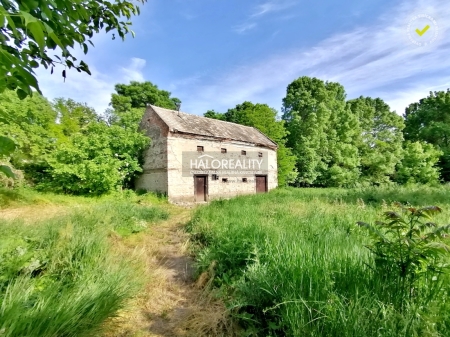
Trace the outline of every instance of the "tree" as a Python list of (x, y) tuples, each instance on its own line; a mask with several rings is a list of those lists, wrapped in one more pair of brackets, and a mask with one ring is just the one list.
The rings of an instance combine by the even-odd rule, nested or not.
[(148, 81), (144, 82), (131, 81), (130, 84), (116, 84), (115, 89), (117, 93), (112, 94), (111, 104), (115, 111), (126, 111), (132, 108), (145, 108), (148, 103), (159, 107), (170, 109), (176, 109), (178, 104), (182, 102), (178, 98), (172, 97), (170, 92), (164, 90), (160, 90), (157, 86)]
[(204, 117), (210, 118), (214, 119), (225, 120), (225, 117), (223, 113), (217, 112), (213, 110), (208, 110), (204, 115)]
[(410, 104), (406, 109), (404, 116), (405, 120), (404, 138), (412, 142), (419, 141), (424, 141), (434, 146), (443, 152), (439, 160), (438, 165), (441, 170), (441, 175), (444, 181), (450, 181), (450, 88), (447, 91), (431, 92), (428, 97), (422, 99), (417, 103)]
[[(114, 31), (123, 39), (127, 33), (132, 32), (129, 27), (131, 23), (122, 19), (130, 19), (132, 15), (139, 14), (139, 9), (132, 1), (87, 0), (74, 1), (62, 0), (43, 0), (39, 1), (29, 0), (22, 1), (6, 0), (0, 0), (0, 20), (1, 24), (0, 35), (0, 93), (6, 89), (17, 90), (17, 94), (22, 98), (32, 94), (32, 88), (40, 92), (38, 83), (34, 75), (34, 69), (40, 66), (53, 69), (58, 63), (65, 67), (61, 75), (66, 78), (66, 69), (74, 68), (78, 71), (90, 74), (88, 66), (83, 60), (78, 61), (71, 53), (76, 43), (86, 54), (89, 48), (88, 43), (93, 46), (91, 39), (93, 35), (103, 29), (107, 32)], [(137, 0), (142, 4), (146, 0)], [(53, 50), (60, 55), (53, 54)]]
[(402, 184), (418, 183), (423, 184), (435, 184), (439, 182), (439, 169), (436, 165), (442, 153), (442, 151), (436, 149), (433, 145), (423, 142), (418, 141), (414, 142), (407, 141), (404, 145), (404, 152), (402, 161), (398, 165), (395, 180)]
[(18, 168), (22, 169), (27, 165), (45, 161), (46, 156), (55, 148), (55, 144), (59, 134), (60, 134), (59, 127), (56, 123), (57, 115), (48, 100), (38, 94), (28, 97), (23, 100), (19, 99), (14, 91), (6, 90), (0, 94), (0, 134), (7, 136), (16, 144), (17, 150), (11, 154), (11, 163)]
[(294, 154), (297, 158), (297, 168), (299, 173), (297, 181), (300, 185), (335, 186), (350, 186), (358, 180), (359, 174), (359, 158), (355, 138), (359, 131), (358, 122), (354, 115), (346, 105), (345, 99), (346, 95), (343, 86), (337, 83), (323, 81), (316, 78), (301, 77), (288, 85), (286, 96), (283, 100), (283, 114), (282, 118), (285, 122), (288, 133), (287, 146), (292, 148)]
[(90, 123), (96, 121), (100, 118), (96, 113), (94, 109), (90, 107), (85, 103), (81, 103), (77, 102), (72, 99), (56, 98), (52, 105), (57, 114), (61, 131), (66, 137), (78, 132), (84, 127)]
[(400, 162), (403, 150), (402, 151), (403, 136), (402, 131), (404, 127), (404, 123), (402, 117), (391, 111), (389, 106), (385, 102), (379, 98), (361, 97), (347, 102), (352, 112), (358, 118), (360, 131), (356, 136), (361, 165), (361, 181), (377, 185), (387, 183), (394, 174), (396, 165)]
[(290, 149), (286, 147), (286, 139), (287, 133), (284, 127), (284, 122), (277, 119), (277, 111), (265, 104), (255, 104), (247, 101), (237, 105), (223, 114), (211, 110), (205, 113), (205, 117), (213, 118), (248, 126), (254, 127), (266, 135), (278, 145), (277, 157), (278, 167), (278, 182), (279, 186), (285, 186), (294, 181), (296, 177), (295, 162), (295, 158)]
[(121, 187), (131, 186), (134, 175), (142, 170), (140, 160), (143, 149), (148, 145), (149, 139), (143, 134), (120, 125), (114, 125), (110, 126), (103, 122), (92, 121), (84, 128), (70, 137), (70, 143), (60, 144), (48, 161), (50, 167), (48, 171), (51, 178), (41, 183), (40, 187), (60, 192), (78, 194), (103, 194)]

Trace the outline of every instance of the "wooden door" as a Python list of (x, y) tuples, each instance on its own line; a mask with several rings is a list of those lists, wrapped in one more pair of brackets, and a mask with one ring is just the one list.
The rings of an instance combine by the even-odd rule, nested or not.
[(256, 176), (256, 193), (263, 193), (267, 192), (267, 176), (263, 175), (265, 176)]
[(206, 201), (207, 193), (207, 176), (194, 176), (194, 180), (195, 200), (197, 202), (201, 202)]

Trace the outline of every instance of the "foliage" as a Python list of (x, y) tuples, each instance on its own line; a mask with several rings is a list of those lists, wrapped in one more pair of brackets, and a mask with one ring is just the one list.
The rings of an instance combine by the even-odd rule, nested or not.
[[(25, 171), (26, 177), (41, 188), (67, 193), (81, 194), (85, 193), (102, 194), (121, 187), (132, 186), (135, 173), (141, 171), (141, 153), (149, 141), (148, 137), (137, 131), (137, 126), (142, 114), (141, 110), (132, 109), (131, 112), (114, 114), (114, 123), (107, 125), (93, 109), (84, 104), (68, 99), (57, 98), (52, 105), (38, 93), (21, 101), (13, 91), (4, 91), (0, 96), (0, 133), (7, 135), (17, 144), (17, 150), (11, 156), (11, 161), (14, 166)], [(5, 167), (6, 173), (10, 171)]]
[[(16, 144), (10, 138), (2, 136), (0, 136), (0, 159), (3, 157), (7, 157), (11, 155), (14, 151), (16, 148)], [(0, 173), (4, 174), (7, 178), (14, 178), (15, 176), (10, 166), (8, 165), (0, 165)]]
[(410, 104), (406, 109), (404, 116), (405, 120), (405, 126), (404, 133), (405, 139), (413, 142), (418, 141), (424, 141), (434, 146), (443, 152), (440, 158), (438, 165), (441, 170), (441, 174), (444, 181), (450, 181), (450, 90), (445, 91), (431, 92), (428, 97), (422, 99), (417, 103)]
[(352, 112), (358, 117), (360, 131), (357, 137), (357, 145), (360, 158), (361, 181), (378, 185), (383, 184), (388, 182), (394, 174), (396, 166), (400, 161), (402, 156), (402, 147), (403, 137), (402, 130), (404, 127), (403, 118), (390, 110), (389, 106), (384, 101), (379, 98), (361, 97), (347, 102)]
[[(432, 188), (378, 188), (373, 187), (352, 189), (278, 189), (267, 194), (241, 197), (213, 202), (208, 206), (197, 209), (188, 228), (196, 245), (196, 254), (200, 273), (213, 268), (212, 285), (220, 288), (219, 293), (248, 336), (358, 336), (381, 337), (434, 336), (444, 337), (450, 335), (449, 304), (450, 278), (448, 273), (438, 274), (438, 283), (427, 283), (434, 288), (421, 288), (423, 295), (432, 293), (436, 295), (424, 305), (424, 297), (407, 297), (401, 308), (393, 304), (401, 302), (401, 295), (384, 282), (385, 278), (374, 270), (374, 257), (365, 246), (371, 242), (366, 231), (353, 224), (362, 219), (370, 223), (377, 219), (381, 211), (387, 211), (390, 206), (382, 199), (397, 198), (416, 201), (418, 205), (424, 206), (430, 201), (443, 203), (448, 207), (448, 187)], [(436, 214), (436, 222), (448, 221), (448, 214)], [(427, 259), (431, 266), (434, 262), (431, 252)], [(375, 201), (366, 203), (362, 201), (370, 198)], [(442, 262), (449, 263), (447, 256)]]
[(210, 118), (214, 119), (225, 120), (225, 117), (223, 113), (217, 112), (213, 110), (208, 110), (204, 115), (204, 117)]
[[(88, 43), (92, 45), (91, 37), (103, 29), (107, 32), (114, 31), (123, 39), (127, 33), (131, 32), (129, 27), (131, 23), (122, 19), (130, 19), (132, 15), (139, 14), (139, 9), (133, 2), (127, 1), (87, 0), (80, 1), (54, 0), (35, 1), (31, 0), (23, 1), (0, 0), (0, 20), (2, 29), (0, 35), (0, 93), (6, 89), (17, 90), (18, 97), (23, 98), (32, 94), (32, 87), (39, 92), (39, 87), (34, 74), (34, 69), (40, 66), (53, 69), (57, 63), (63, 65), (62, 77), (67, 78), (66, 69), (74, 68), (79, 72), (91, 73), (85, 61), (79, 61), (71, 54), (76, 44), (87, 54), (89, 48)], [(139, 0), (140, 4), (146, 0)]]
[[(86, 336), (101, 335), (100, 331), (105, 320), (116, 315), (141, 286), (140, 276), (142, 272), (131, 255), (121, 254), (117, 247), (112, 247), (109, 236), (129, 235), (146, 229), (153, 223), (167, 217), (167, 212), (157, 207), (138, 205), (130, 200), (116, 196), (116, 200), (98, 200), (92, 199), (77, 211), (43, 221), (33, 221), (32, 225), (19, 221), (2, 221), (1, 225), (2, 239), (0, 243), (0, 330), (3, 336)], [(56, 200), (67, 202), (67, 196)], [(72, 203), (82, 201), (77, 199), (69, 201)]]
[(450, 247), (442, 240), (450, 229), (450, 225), (440, 226), (432, 222), (432, 215), (442, 212), (438, 206), (431, 206), (419, 208), (406, 207), (399, 203), (395, 204), (402, 210), (400, 214), (394, 211), (384, 212), (385, 221), (377, 221), (374, 226), (364, 222), (357, 222), (361, 226), (367, 229), (372, 239), (372, 243), (368, 247), (375, 257), (375, 267), (376, 276), (388, 290), (388, 296), (384, 300), (391, 301), (399, 310), (404, 310), (407, 303), (413, 299), (422, 305), (426, 305), (440, 296), (443, 280), (442, 275), (447, 271), (450, 254)]
[(254, 104), (248, 101), (237, 105), (223, 114), (210, 110), (203, 116), (218, 119), (243, 125), (254, 127), (278, 144), (277, 158), (278, 168), (278, 186), (284, 186), (292, 182), (296, 179), (295, 162), (295, 158), (290, 149), (286, 147), (286, 139), (287, 133), (284, 127), (284, 122), (277, 119), (277, 111), (264, 104)]
[(398, 183), (405, 184), (415, 183), (426, 184), (436, 184), (439, 180), (439, 168), (436, 166), (442, 153), (442, 151), (436, 149), (433, 145), (421, 141), (411, 142), (408, 141), (404, 143), (403, 160), (398, 164), (395, 179)]
[(103, 194), (131, 183), (135, 173), (141, 171), (140, 159), (141, 153), (148, 144), (149, 138), (134, 130), (116, 124), (109, 126), (103, 122), (91, 122), (80, 132), (73, 135), (70, 139), (70, 143), (62, 143), (52, 154), (48, 161), (49, 167), (48, 171), (51, 176), (49, 181), (41, 183), (40, 187), (66, 193), (83, 194)]
[[(72, 99), (56, 98), (53, 102), (52, 106), (54, 110), (57, 114), (58, 122), (58, 126), (60, 130), (65, 137), (70, 137), (70, 136), (79, 132), (90, 123), (97, 121), (101, 118), (97, 114), (93, 108), (89, 107), (86, 103), (82, 103), (76, 102)], [(65, 138), (60, 136), (60, 140)]]
[(58, 133), (58, 126), (55, 124), (57, 115), (48, 101), (43, 97), (37, 94), (20, 101), (15, 92), (8, 90), (0, 93), (0, 134), (10, 137), (17, 144), (17, 151), (12, 153), (11, 160), (14, 166), (22, 169), (28, 162), (40, 162), (44, 160), (46, 155), (54, 149), (55, 143)]
[(283, 100), (283, 119), (286, 123), (288, 134), (287, 146), (292, 148), (294, 154), (297, 158), (298, 183), (302, 185), (337, 186), (349, 186), (354, 184), (359, 178), (360, 159), (358, 153), (358, 149), (355, 141), (359, 135), (360, 131), (357, 118), (346, 105), (344, 88), (340, 84), (331, 82), (324, 82), (316, 78), (302, 77), (288, 85), (286, 96)]
[(172, 97), (170, 92), (164, 90), (160, 90), (157, 86), (148, 81), (144, 82), (131, 81), (130, 84), (116, 84), (115, 89), (117, 93), (112, 93), (111, 104), (115, 111), (127, 111), (133, 108), (145, 108), (148, 103), (159, 107), (170, 109), (177, 109), (176, 104), (181, 103), (181, 102), (178, 98)]

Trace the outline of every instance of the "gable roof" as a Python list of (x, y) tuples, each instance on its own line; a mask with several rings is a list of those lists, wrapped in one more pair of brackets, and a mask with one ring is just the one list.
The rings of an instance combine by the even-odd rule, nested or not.
[(211, 137), (226, 140), (234, 140), (272, 148), (277, 148), (277, 144), (266, 136), (256, 128), (219, 120), (208, 118), (168, 109), (157, 107), (152, 105), (148, 105), (148, 108), (152, 109), (164, 122), (169, 128), (171, 132), (174, 132)]

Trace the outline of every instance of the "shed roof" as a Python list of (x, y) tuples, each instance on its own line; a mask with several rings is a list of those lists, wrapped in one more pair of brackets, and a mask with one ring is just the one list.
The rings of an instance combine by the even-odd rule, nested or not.
[(235, 140), (276, 149), (277, 144), (266, 136), (256, 128), (210, 118), (189, 114), (172, 110), (149, 105), (148, 108), (152, 109), (164, 122), (169, 128), (171, 132), (176, 132), (194, 135), (198, 135), (211, 137), (226, 140)]

